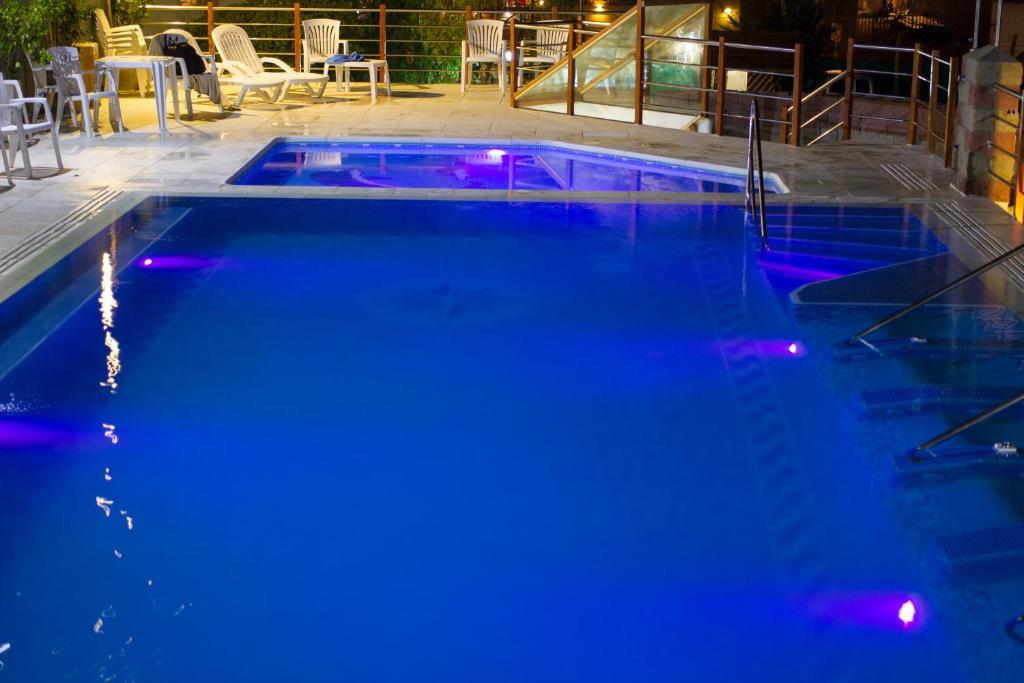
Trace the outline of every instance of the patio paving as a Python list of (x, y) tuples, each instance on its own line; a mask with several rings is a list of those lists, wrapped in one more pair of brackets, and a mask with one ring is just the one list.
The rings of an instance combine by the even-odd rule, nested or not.
[[(650, 153), (678, 159), (744, 167), (747, 140), (511, 108), (495, 87), (479, 86), (462, 95), (457, 85), (396, 86), (392, 97), (383, 96), (372, 106), (367, 93), (354, 90), (351, 96), (336, 92), (332, 82), (322, 100), (311, 100), (299, 91), (278, 105), (247, 98), (241, 111), (221, 115), (203, 98), (195, 105), (195, 120), (168, 121), (168, 134), (158, 133), (153, 99), (123, 96), (122, 107), (128, 133), (112, 134), (103, 111), (102, 134), (89, 140), (76, 130), (60, 136), (67, 173), (40, 180), (16, 179), (16, 188), (0, 192), (0, 296), (12, 289), (11, 275), (60, 232), (52, 227), (70, 214), (108, 218), (143, 195), (158, 192), (186, 193), (367, 196), (382, 191), (329, 188), (248, 188), (225, 185), (225, 181), (272, 139), (281, 136), (373, 136), (541, 139), (576, 142), (609, 149)], [(965, 239), (951, 246), (972, 262), (1020, 240), (1020, 226), (989, 200), (959, 194), (950, 186), (951, 174), (937, 157), (927, 155), (921, 147), (855, 141), (798, 149), (770, 142), (765, 143), (765, 165), (785, 182), (792, 193), (769, 198), (771, 202), (845, 202), (919, 205), (929, 225), (936, 217)], [(35, 164), (54, 164), (48, 137), (31, 150)], [(740, 196), (688, 195), (686, 201), (741, 201)], [(681, 196), (647, 195), (642, 201), (678, 201)]]

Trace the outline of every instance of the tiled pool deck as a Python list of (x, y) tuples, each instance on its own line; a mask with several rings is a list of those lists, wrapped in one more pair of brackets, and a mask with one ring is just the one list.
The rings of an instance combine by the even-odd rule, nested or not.
[[(457, 85), (397, 86), (393, 98), (382, 97), (371, 107), (367, 95), (336, 93), (332, 83), (321, 102), (298, 94), (275, 106), (249, 97), (240, 112), (220, 116), (204, 97), (196, 107), (195, 121), (168, 122), (168, 134), (157, 133), (153, 100), (124, 96), (121, 105), (129, 132), (112, 136), (103, 111), (103, 134), (90, 140), (75, 132), (60, 136), (67, 173), (42, 180), (17, 180), (17, 187), (0, 193), (0, 297), (12, 289), (12, 273), (62, 230), (52, 228), (56, 223), (73, 224), (67, 217), (104, 219), (145, 195), (160, 192), (203, 194), (380, 196), (381, 190), (325, 188), (250, 188), (225, 185), (225, 181), (271, 140), (280, 136), (372, 136), (490, 138), (523, 140), (550, 139), (738, 167), (745, 166), (746, 140), (510, 108), (496, 88), (481, 86), (461, 95)], [(999, 208), (983, 198), (965, 197), (950, 187), (951, 174), (937, 157), (927, 155), (921, 147), (852, 142), (797, 149), (773, 143), (765, 144), (766, 167), (785, 181), (792, 194), (769, 198), (771, 202), (916, 204), (927, 219), (945, 221), (962, 232), (966, 243), (952, 246), (970, 262), (1020, 240), (1021, 228)], [(32, 149), (35, 164), (52, 165), (48, 138)], [(402, 190), (403, 194), (436, 197), (456, 192)], [(642, 201), (678, 201), (680, 197), (646, 193)], [(740, 196), (718, 198), (722, 201), (743, 201)]]

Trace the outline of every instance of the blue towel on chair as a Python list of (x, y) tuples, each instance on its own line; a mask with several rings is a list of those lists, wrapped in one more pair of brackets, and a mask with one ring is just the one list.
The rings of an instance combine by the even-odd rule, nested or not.
[(336, 65), (348, 62), (360, 62), (365, 60), (358, 52), (354, 52), (349, 55), (337, 54), (326, 59), (326, 64), (331, 65)]

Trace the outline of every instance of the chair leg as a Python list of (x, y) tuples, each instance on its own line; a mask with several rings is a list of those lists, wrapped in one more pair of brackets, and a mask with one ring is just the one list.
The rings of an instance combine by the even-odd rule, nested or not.
[(471, 79), (471, 64), (464, 62), (460, 70), (461, 72), (460, 92), (465, 93), (467, 89), (467, 70)]
[(59, 137), (56, 124), (52, 122), (51, 123), (50, 129), (55, 158), (57, 163), (58, 171), (63, 172), (64, 170), (59, 145)]
[(19, 138), (19, 145), (21, 149), (22, 158), (25, 170), (27, 179), (33, 179), (34, 175), (31, 163), (28, 147), (28, 135), (21, 135)]
[[(5, 173), (9, 187), (14, 187), (13, 177), (11, 171), (11, 167), (8, 161), (6, 153), (0, 144), (0, 158), (3, 162)], [(0, 141), (2, 141), (1, 137)]]
[(237, 95), (235, 103), (235, 108), (240, 108), (245, 95), (249, 90), (248, 86), (241, 86)]
[(81, 112), (83, 120), (82, 127), (86, 137), (93, 137), (93, 126), (91, 118), (91, 112), (92, 102), (88, 99), (83, 97), (80, 101), (81, 107)]

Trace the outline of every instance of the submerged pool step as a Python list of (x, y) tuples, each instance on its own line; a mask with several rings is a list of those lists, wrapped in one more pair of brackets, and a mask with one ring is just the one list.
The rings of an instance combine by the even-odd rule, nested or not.
[(947, 535), (940, 537), (936, 544), (944, 560), (953, 568), (960, 569), (991, 567), (1008, 563), (1017, 564), (1024, 562), (1024, 525), (1012, 525), (1014, 526), (997, 527)]
[(857, 362), (869, 360), (883, 360), (887, 358), (902, 358), (954, 362), (984, 362), (992, 360), (1017, 360), (1024, 357), (1024, 348), (1018, 340), (937, 338), (901, 338), (893, 339), (870, 340), (870, 347), (864, 344), (849, 344), (844, 341), (834, 347), (832, 355), (836, 362)]
[[(1020, 387), (966, 387), (954, 385), (929, 384), (910, 387), (865, 391), (860, 394), (864, 408), (869, 415), (890, 417), (923, 413), (955, 411), (970, 412), (984, 410), (1010, 398), (1020, 392)], [(1008, 416), (1022, 414), (1022, 406), (1018, 405), (1007, 410), (1003, 415)]]
[(822, 255), (832, 255), (844, 257), (859, 257), (887, 263), (895, 263), (935, 254), (938, 250), (926, 246), (872, 243), (844, 240), (837, 235), (837, 239), (805, 239), (801, 237), (773, 236), (769, 229), (771, 249), (776, 252), (795, 253), (815, 256)]
[(909, 484), (945, 480), (962, 477), (978, 476), (997, 477), (1018, 477), (1024, 474), (1024, 459), (1015, 448), (1000, 450), (994, 446), (960, 446), (930, 449), (923, 451), (900, 454), (894, 458), (895, 475), (900, 483)]

